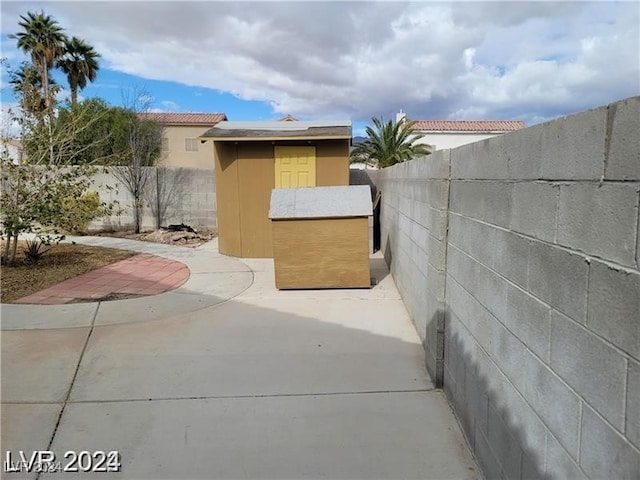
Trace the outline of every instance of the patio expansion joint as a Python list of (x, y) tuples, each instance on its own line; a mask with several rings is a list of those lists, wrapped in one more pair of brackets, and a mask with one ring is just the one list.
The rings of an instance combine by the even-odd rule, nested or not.
[(72, 404), (91, 404), (114, 403), (142, 402), (159, 401), (203, 400), (232, 399), (248, 399), (271, 398), (304, 397), (348, 396), (359, 395), (392, 394), (417, 393), (423, 393), (440, 390), (430, 385), (426, 388), (416, 389), (382, 390), (353, 391), (335, 392), (299, 393), (240, 395), (204, 395), (200, 396), (166, 397), (136, 398), (126, 399), (89, 400), (75, 400), (66, 402)]
[[(89, 330), (79, 357), (76, 366), (75, 370), (68, 389), (59, 414), (52, 434), (47, 447), (47, 450), (51, 450), (51, 448), (58, 430), (67, 405), (80, 368), (81, 363), (83, 359), (90, 339), (94, 330), (95, 323), (100, 307), (100, 303), (98, 303), (97, 307), (93, 313), (93, 315)], [(39, 471), (35, 480), (39, 480), (43, 471)]]

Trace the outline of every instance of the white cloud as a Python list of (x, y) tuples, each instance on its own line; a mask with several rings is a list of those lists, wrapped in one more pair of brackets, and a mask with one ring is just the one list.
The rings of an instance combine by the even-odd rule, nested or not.
[(161, 108), (152, 108), (148, 110), (152, 113), (159, 113), (176, 112), (180, 110), (180, 106), (176, 103), (172, 101), (169, 100), (165, 100), (160, 102)]
[(15, 32), (18, 15), (41, 7), (56, 17), (64, 27), (91, 42), (102, 55), (105, 67), (148, 79), (172, 81), (229, 92), (244, 99), (270, 102), (276, 112), (305, 116), (349, 117), (363, 121), (374, 115), (389, 118), (401, 107), (413, 118), (521, 118), (531, 123), (640, 93), (639, 10), (635, 2), (576, 3), (526, 2), (403, 3), (283, 2), (136, 2), (2, 3), (2, 30)]
[(0, 138), (19, 138), (20, 136), (21, 128), (18, 120), (17, 115), (20, 110), (18, 104), (13, 102), (3, 102), (0, 108)]

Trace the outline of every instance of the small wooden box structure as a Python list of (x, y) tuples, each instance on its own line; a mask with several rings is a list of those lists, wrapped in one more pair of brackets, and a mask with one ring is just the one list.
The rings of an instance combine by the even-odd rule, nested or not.
[(368, 217), (372, 215), (372, 208), (370, 187), (361, 185), (357, 186), (345, 186), (281, 189), (272, 189), (269, 217), (272, 223), (272, 231), (276, 288), (281, 289), (339, 288), (370, 288)]

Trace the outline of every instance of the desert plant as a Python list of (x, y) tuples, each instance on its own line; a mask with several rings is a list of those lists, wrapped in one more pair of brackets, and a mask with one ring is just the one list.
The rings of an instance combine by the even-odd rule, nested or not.
[(46, 253), (51, 249), (53, 245), (56, 245), (65, 238), (64, 235), (54, 234), (38, 234), (33, 238), (25, 241), (26, 247), (24, 250), (25, 257), (24, 262), (28, 264), (34, 264), (40, 261), (44, 255)]
[(62, 213), (56, 223), (58, 227), (67, 232), (73, 234), (86, 234), (89, 224), (92, 220), (112, 214), (113, 206), (102, 203), (98, 193), (94, 191), (88, 191), (79, 196), (70, 195), (62, 198), (61, 203)]

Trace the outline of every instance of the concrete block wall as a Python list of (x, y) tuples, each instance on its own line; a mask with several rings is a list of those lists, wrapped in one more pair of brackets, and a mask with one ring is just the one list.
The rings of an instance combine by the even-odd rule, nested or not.
[[(442, 384), (487, 478), (640, 478), (640, 97), (635, 98), (452, 150), (446, 154), (416, 160), (381, 171), (375, 181), (383, 193), (383, 236), (394, 277), (419, 331), (423, 335), (430, 374), (438, 376), (439, 350), (430, 351), (431, 343), (439, 344), (439, 328), (429, 330), (424, 320), (440, 310), (444, 321)], [(420, 236), (425, 214), (414, 202), (437, 202), (431, 207), (445, 214), (446, 235), (435, 250), (430, 250), (432, 234)], [(445, 263), (434, 261), (429, 252), (444, 255)], [(439, 295), (432, 295), (435, 277)], [(431, 171), (450, 174), (437, 178)], [(448, 189), (448, 199), (437, 197)]]
[(450, 158), (448, 150), (442, 150), (428, 156), (371, 173), (378, 189), (382, 191), (381, 228), (381, 247), (403, 299), (425, 348), (427, 367), (436, 383), (441, 383), (443, 376), (444, 305), (445, 281), (447, 214), (449, 195)]
[[(144, 197), (142, 227), (145, 231), (154, 229), (156, 224), (155, 210), (160, 206), (162, 226), (178, 223), (184, 223), (193, 227), (215, 229), (217, 225), (215, 183), (215, 173), (213, 169), (170, 167), (146, 167), (148, 174), (147, 188)], [(108, 202), (118, 200), (120, 209), (124, 210), (121, 214), (97, 220), (91, 223), (90, 230), (115, 229), (133, 229), (133, 217), (132, 196), (114, 172), (125, 167), (109, 167), (106, 172), (101, 172), (96, 175), (93, 189), (99, 192), (101, 199)]]

